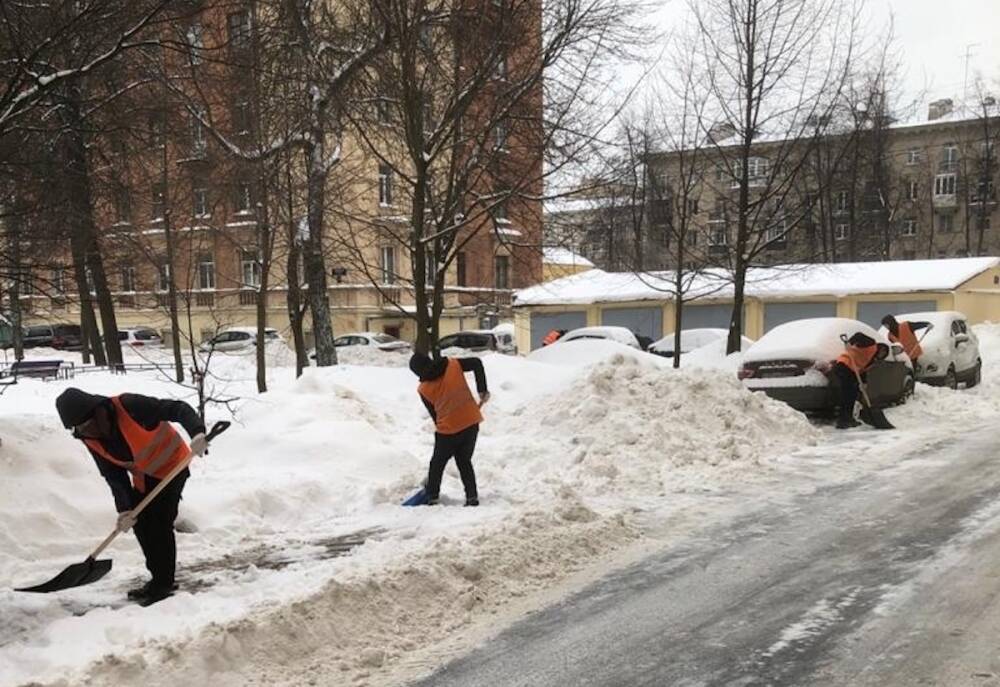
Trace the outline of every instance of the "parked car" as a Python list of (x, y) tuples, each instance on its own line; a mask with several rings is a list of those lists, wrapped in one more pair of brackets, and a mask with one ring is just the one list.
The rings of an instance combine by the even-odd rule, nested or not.
[(26, 328), (23, 338), (23, 344), (25, 348), (44, 347), (49, 347), (62, 350), (82, 350), (82, 334), (80, 325), (68, 324), (54, 324), (52, 325), (34, 325)]
[(885, 336), (862, 322), (840, 318), (813, 318), (784, 323), (768, 332), (745, 352), (738, 375), (748, 389), (762, 392), (799, 410), (810, 412), (831, 410), (839, 404), (837, 382), (827, 374), (831, 363), (845, 350), (841, 336), (849, 337), (859, 331), (879, 342), (889, 345), (890, 351), (887, 359), (875, 363), (867, 373), (868, 392), (874, 407), (882, 407), (901, 402), (914, 390), (914, 377), (912, 364), (899, 344), (889, 344)]
[(383, 351), (392, 351), (409, 350), (411, 347), (409, 343), (400, 340), (390, 335), (382, 333), (364, 332), (341, 335), (333, 341), (336, 347), (360, 346), (369, 347)]
[[(718, 341), (727, 339), (729, 330), (720, 328), (694, 328), (681, 331), (680, 351), (682, 355), (693, 351)], [(673, 358), (675, 354), (675, 338), (673, 332), (665, 337), (653, 343), (647, 350), (654, 354), (669, 358)], [(745, 351), (753, 344), (752, 340), (744, 336), (741, 339), (741, 350)]]
[(119, 340), (122, 345), (128, 345), (134, 347), (162, 347), (163, 342), (158, 332), (149, 328), (127, 328), (118, 330)]
[(499, 345), (496, 337), (491, 330), (468, 330), (445, 336), (438, 340), (438, 349), (442, 351), (451, 348), (472, 352), (499, 351)]
[[(252, 350), (257, 344), (257, 327), (236, 327), (222, 331), (214, 337), (200, 344), (199, 351), (207, 353), (212, 351), (223, 352), (242, 352)], [(283, 341), (275, 328), (265, 328), (265, 344)]]
[[(915, 333), (920, 340), (920, 346), (923, 352), (915, 366), (916, 379), (927, 384), (957, 388), (959, 383), (964, 383), (968, 389), (980, 383), (982, 366), (978, 340), (968, 323), (965, 315), (955, 311), (938, 311), (934, 312), (903, 313), (894, 315), (898, 321), (930, 322), (934, 327), (929, 331), (919, 330)], [(879, 332), (887, 336), (887, 331), (883, 327)]]
[(594, 326), (575, 329), (568, 332), (552, 345), (561, 345), (575, 341), (590, 339), (600, 339), (614, 341), (641, 350), (640, 344), (635, 334), (626, 328), (617, 326)]
[(509, 323), (505, 323), (496, 326), (491, 330), (496, 340), (498, 352), (511, 355), (516, 355), (517, 351), (516, 338), (516, 334), (514, 325)]

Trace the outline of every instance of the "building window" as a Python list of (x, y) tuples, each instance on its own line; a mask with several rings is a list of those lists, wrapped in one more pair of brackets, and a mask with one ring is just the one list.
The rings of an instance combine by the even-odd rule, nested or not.
[(203, 218), (210, 217), (210, 212), (208, 198), (208, 189), (200, 185), (195, 185), (192, 190), (193, 208), (193, 213), (195, 217)]
[(134, 293), (136, 290), (136, 285), (135, 268), (131, 266), (126, 266), (121, 268), (121, 272), (120, 276), (121, 280), (121, 289), (123, 292)]
[(171, 278), (170, 264), (164, 259), (157, 265), (157, 273), (156, 290), (160, 292), (167, 292), (169, 289)]
[(151, 192), (151, 217), (153, 221), (163, 220), (166, 210), (165, 186), (162, 182), (152, 185)]
[(916, 201), (918, 198), (919, 182), (917, 181), (909, 180), (907, 183), (907, 197), (906, 195), (908, 201)]
[(251, 24), (249, 12), (243, 11), (228, 15), (227, 22), (229, 43), (231, 47), (238, 48), (243, 48), (248, 46), (251, 38)]
[(506, 289), (510, 288), (510, 273), (509, 256), (503, 255), (499, 255), (495, 257), (495, 288), (500, 289)]
[(501, 119), (496, 122), (494, 129), (495, 142), (497, 150), (506, 151), (507, 149), (509, 133), (507, 119)]
[(941, 233), (950, 233), (954, 231), (954, 216), (950, 214), (941, 214), (937, 216), (937, 221), (938, 231)]
[(769, 243), (776, 242), (780, 242), (786, 240), (787, 230), (787, 220), (783, 215), (774, 219), (767, 227), (765, 231), (765, 242)]
[(989, 215), (977, 217), (977, 229), (983, 231), (988, 231), (991, 227), (991, 219)]
[(944, 146), (942, 150), (941, 171), (944, 172), (952, 172), (957, 171), (959, 158), (959, 150), (957, 145), (953, 143), (949, 143)]
[(242, 283), (244, 288), (250, 287), (255, 288), (259, 287), (261, 283), (261, 267), (257, 250), (243, 250), (241, 253), (241, 261)]
[(916, 165), (920, 163), (922, 158), (921, 151), (919, 148), (911, 148), (906, 151), (906, 165), (911, 166)]
[(380, 164), (378, 174), (379, 204), (384, 207), (391, 206), (393, 202), (393, 173), (391, 167), (386, 164)]
[(945, 174), (940, 174), (935, 177), (935, 196), (940, 196), (953, 195), (956, 193), (957, 175), (953, 173), (947, 173)]
[(995, 189), (993, 179), (980, 179), (976, 186), (976, 190), (972, 199), (973, 202), (986, 202), (994, 200), (995, 196)]
[(844, 223), (839, 223), (835, 225), (834, 236), (835, 240), (845, 240), (848, 238), (849, 230), (848, 224)]
[(376, 98), (375, 102), (377, 121), (381, 124), (389, 124), (392, 120), (392, 104), (390, 99), (381, 95)]
[[(767, 158), (759, 157), (752, 157), (747, 160), (748, 176), (748, 186), (755, 187), (763, 186), (766, 182), (769, 171), (769, 162)], [(734, 169), (735, 177), (732, 183), (733, 188), (739, 187), (742, 177), (742, 161), (737, 160), (734, 164)]]
[(381, 282), (384, 284), (394, 284), (396, 281), (396, 251), (394, 246), (384, 246), (381, 250), (381, 258), (380, 262), (381, 274)]
[(253, 204), (252, 188), (249, 182), (243, 180), (236, 182), (234, 193), (234, 209), (237, 214), (248, 214), (252, 212)]
[(708, 224), (708, 246), (726, 246), (728, 242), (726, 224), (725, 220), (710, 220)]
[(430, 285), (434, 283), (438, 267), (434, 254), (429, 250), (425, 255), (425, 284)]
[(198, 262), (198, 288), (204, 290), (214, 290), (216, 286), (214, 257), (209, 253), (199, 255)]
[(202, 119), (204, 116), (204, 112), (198, 112), (190, 114), (191, 150), (192, 156), (199, 157), (204, 155), (207, 149), (207, 144), (206, 131)]
[(696, 198), (688, 198), (686, 204), (687, 212), (689, 216), (698, 214), (699, 210), (699, 200)]
[(55, 267), (52, 272), (52, 287), (57, 294), (61, 294), (65, 293), (65, 268), (61, 267)]
[(131, 200), (128, 188), (124, 186), (119, 186), (115, 192), (114, 205), (116, 221), (119, 223), (129, 223), (131, 216)]
[(457, 285), (462, 287), (467, 286), (466, 259), (466, 253), (463, 251), (457, 253), (456, 260), (456, 270), (457, 274), (456, 277)]
[(849, 199), (849, 195), (847, 191), (838, 191), (835, 200), (835, 212), (846, 212), (848, 209)]
[(245, 100), (241, 100), (233, 105), (233, 127), (236, 135), (248, 135), (251, 130), (251, 107), (249, 102)]
[[(496, 200), (491, 210), (494, 221), (498, 224), (509, 224), (510, 222), (508, 214), (507, 198), (505, 197)], [(505, 191), (500, 193), (506, 193)]]
[(148, 137), (149, 143), (151, 147), (163, 147), (165, 140), (165, 118), (163, 112), (154, 112), (149, 115), (147, 121)]
[(203, 27), (200, 22), (196, 21), (190, 25), (186, 34), (189, 54), (189, 60), (192, 65), (200, 65), (203, 59), (202, 52), (204, 50), (203, 33)]
[(903, 224), (901, 235), (907, 237), (912, 237), (917, 235), (917, 223), (916, 219), (908, 218), (909, 219), (904, 219)]

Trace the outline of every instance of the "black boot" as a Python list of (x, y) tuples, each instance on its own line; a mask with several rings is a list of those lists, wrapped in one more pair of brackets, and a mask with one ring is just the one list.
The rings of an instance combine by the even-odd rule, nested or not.
[(128, 599), (141, 602), (146, 606), (145, 602), (155, 597), (153, 603), (169, 596), (178, 588), (177, 584), (164, 585), (151, 580), (142, 586), (128, 591), (127, 596)]
[(475, 507), (479, 506), (479, 501), (478, 497), (472, 497), (466, 499), (465, 506), (468, 507)]

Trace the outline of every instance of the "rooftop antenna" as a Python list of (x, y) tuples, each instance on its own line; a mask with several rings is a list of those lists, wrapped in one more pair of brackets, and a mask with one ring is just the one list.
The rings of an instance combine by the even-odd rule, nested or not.
[(973, 49), (982, 45), (978, 43), (973, 43), (971, 44), (967, 44), (964, 56), (964, 71), (963, 86), (962, 107), (966, 109), (968, 101), (968, 83), (969, 67), (971, 60), (975, 53)]

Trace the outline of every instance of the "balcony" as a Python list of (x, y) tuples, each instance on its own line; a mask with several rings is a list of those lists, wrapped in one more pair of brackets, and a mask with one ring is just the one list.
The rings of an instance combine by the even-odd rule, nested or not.
[(244, 289), (239, 292), (239, 304), (242, 306), (253, 306), (257, 304), (258, 296), (258, 292), (255, 290)]
[(170, 303), (170, 297), (169, 292), (161, 292), (156, 294), (156, 302), (158, 307), (169, 307)]
[(210, 291), (205, 292), (196, 292), (196, 306), (203, 307), (213, 307), (215, 304), (215, 293)]
[(116, 305), (123, 308), (136, 308), (136, 299), (134, 294), (120, 294), (115, 296)]
[(951, 194), (935, 194), (933, 197), (933, 206), (935, 210), (957, 210), (958, 204), (957, 195), (953, 193)]
[(400, 287), (392, 286), (383, 286), (380, 288), (379, 299), (379, 305), (383, 307), (392, 306), (401, 302), (402, 289)]

